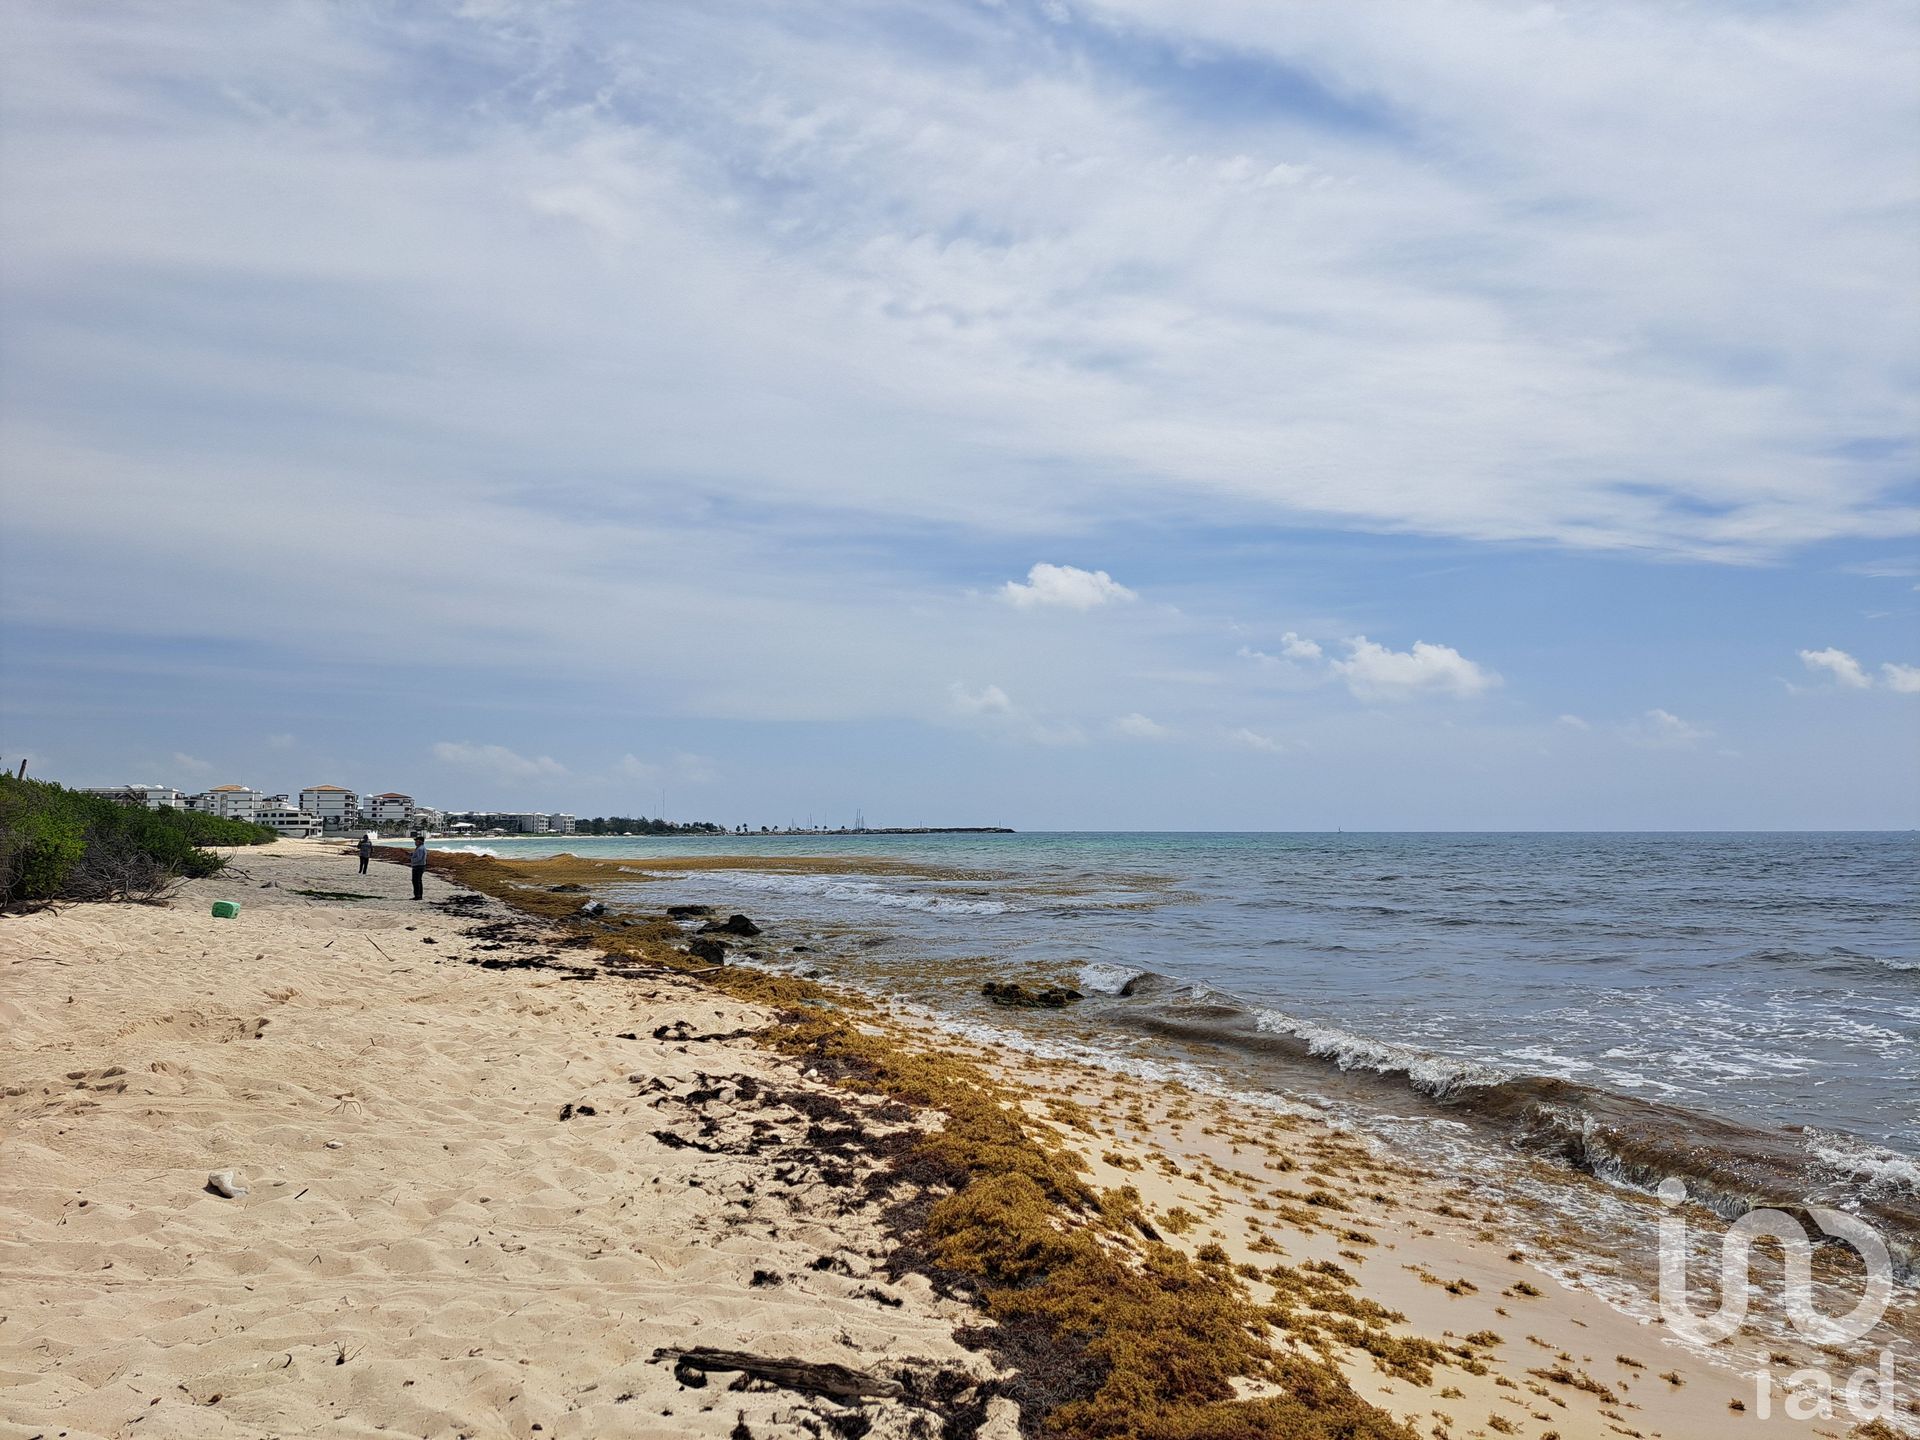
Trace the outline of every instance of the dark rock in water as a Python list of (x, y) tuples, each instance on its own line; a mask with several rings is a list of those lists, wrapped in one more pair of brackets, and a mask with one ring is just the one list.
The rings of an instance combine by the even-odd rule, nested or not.
[(1035, 1008), (1061, 1008), (1069, 1003), (1083, 998), (1080, 992), (1069, 987), (1053, 985), (1035, 989), (1017, 982), (989, 982), (984, 983), (981, 993), (994, 1003), (1005, 1006)]
[(570, 893), (586, 893), (586, 886), (575, 883), (566, 883), (549, 887), (549, 893), (563, 894)]
[(1135, 995), (1137, 986), (1144, 976), (1136, 975), (1125, 981), (1117, 993), (1122, 997), (1131, 997)]
[(665, 913), (668, 917), (674, 919), (684, 919), (710, 915), (713, 911), (711, 905), (697, 904), (680, 904), (668, 906)]
[(718, 940), (696, 937), (689, 941), (688, 954), (705, 963), (725, 965), (728, 947)]
[(701, 927), (701, 933), (723, 933), (746, 937), (756, 936), (762, 933), (761, 928), (748, 917), (742, 914), (734, 914), (724, 921), (709, 921)]
[(603, 914), (606, 908), (603, 902), (597, 901), (589, 901), (580, 908), (579, 915), (591, 917)]

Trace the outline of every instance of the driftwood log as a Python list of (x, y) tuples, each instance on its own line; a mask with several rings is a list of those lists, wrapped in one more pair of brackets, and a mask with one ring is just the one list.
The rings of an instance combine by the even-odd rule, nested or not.
[(705, 1347), (656, 1349), (653, 1356), (654, 1363), (673, 1358), (677, 1375), (687, 1371), (735, 1371), (788, 1390), (849, 1403), (868, 1398), (896, 1398), (904, 1395), (903, 1387), (896, 1382), (830, 1362), (820, 1363)]

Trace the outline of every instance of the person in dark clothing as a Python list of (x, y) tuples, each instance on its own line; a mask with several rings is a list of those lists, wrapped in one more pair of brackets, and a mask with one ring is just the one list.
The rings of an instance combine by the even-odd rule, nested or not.
[(427, 849), (424, 836), (417, 833), (414, 837), (415, 845), (412, 855), (411, 866), (413, 898), (418, 901), (423, 899), (423, 882), (427, 861)]
[(358, 843), (359, 873), (364, 875), (368, 872), (369, 864), (373, 848), (373, 837), (369, 834), (365, 834)]

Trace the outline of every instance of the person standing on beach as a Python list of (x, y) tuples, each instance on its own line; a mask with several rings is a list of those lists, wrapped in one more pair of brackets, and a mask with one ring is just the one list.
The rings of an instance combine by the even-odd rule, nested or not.
[(363, 835), (358, 843), (359, 873), (363, 875), (368, 873), (369, 864), (373, 848), (373, 836), (369, 833)]
[(412, 853), (411, 868), (413, 900), (423, 900), (423, 879), (427, 863), (427, 850), (424, 834), (415, 834), (415, 846)]

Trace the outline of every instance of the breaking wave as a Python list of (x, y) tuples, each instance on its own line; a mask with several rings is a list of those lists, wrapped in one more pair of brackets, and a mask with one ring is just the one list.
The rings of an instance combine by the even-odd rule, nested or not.
[(1409, 1095), (1528, 1154), (1553, 1159), (1610, 1183), (1649, 1192), (1671, 1177), (1681, 1179), (1692, 1199), (1731, 1219), (1763, 1206), (1800, 1213), (1817, 1204), (1846, 1209), (1873, 1223), (1887, 1240), (1900, 1280), (1912, 1283), (1920, 1244), (1920, 1159), (1838, 1134), (1759, 1127), (1557, 1076), (1523, 1073), (1257, 1007), (1219, 990), (1150, 972), (1135, 974), (1123, 991), (1095, 986), (1115, 999), (1106, 1014), (1123, 1026), (1170, 1038), (1226, 1048), (1267, 1067), (1270, 1080), (1325, 1096), (1334, 1078), (1372, 1093), (1354, 1096), (1376, 1106)]

